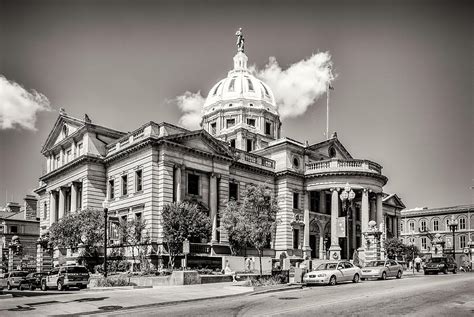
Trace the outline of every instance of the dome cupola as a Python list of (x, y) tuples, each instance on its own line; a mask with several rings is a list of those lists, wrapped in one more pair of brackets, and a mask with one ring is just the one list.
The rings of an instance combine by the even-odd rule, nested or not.
[(243, 45), (244, 41), (241, 29), (236, 33), (238, 53), (233, 57), (234, 68), (228, 72), (227, 77), (217, 82), (210, 90), (203, 107), (202, 127), (211, 134), (221, 139), (228, 141), (232, 147), (250, 151), (264, 147), (272, 140), (279, 138), (281, 125), (273, 93), (266, 84), (254, 76), (247, 66), (248, 58), (244, 51)]

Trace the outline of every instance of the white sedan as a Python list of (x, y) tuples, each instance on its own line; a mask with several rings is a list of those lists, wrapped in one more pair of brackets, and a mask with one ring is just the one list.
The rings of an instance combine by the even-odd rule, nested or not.
[(305, 274), (303, 278), (303, 282), (307, 284), (322, 284), (335, 285), (339, 282), (347, 281), (351, 281), (355, 283), (358, 283), (362, 274), (361, 269), (357, 267), (347, 261), (343, 260), (341, 261), (326, 261), (322, 263), (312, 271)]

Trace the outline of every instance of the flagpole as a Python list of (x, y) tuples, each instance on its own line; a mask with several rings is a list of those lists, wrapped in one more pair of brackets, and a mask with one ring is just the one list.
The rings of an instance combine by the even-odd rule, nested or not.
[(326, 88), (327, 92), (327, 110), (326, 127), (326, 138), (328, 141), (329, 137), (329, 108), (330, 90), (330, 84), (329, 81)]

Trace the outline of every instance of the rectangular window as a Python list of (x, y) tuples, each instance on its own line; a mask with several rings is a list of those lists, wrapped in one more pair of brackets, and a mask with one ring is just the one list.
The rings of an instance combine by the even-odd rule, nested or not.
[(78, 156), (83, 155), (83, 143), (81, 142), (82, 143), (78, 143)]
[(271, 123), (269, 122), (265, 122), (265, 134), (267, 135), (271, 135)]
[(66, 156), (66, 162), (70, 162), (72, 159), (72, 150), (68, 150)]
[(43, 209), (43, 220), (46, 220), (47, 218), (47, 202), (44, 202)]
[(313, 211), (317, 211), (321, 212), (319, 209), (319, 192), (315, 191), (310, 191), (310, 210)]
[(256, 122), (255, 119), (247, 119), (247, 125), (254, 127), (255, 127)]
[(122, 195), (127, 195), (128, 183), (128, 177), (127, 175), (123, 175), (121, 178), (122, 182)]
[(247, 152), (251, 152), (253, 149), (253, 143), (251, 139), (247, 139), (246, 142), (246, 148)]
[(109, 181), (109, 199), (114, 199), (114, 180), (112, 179), (110, 180)]
[(137, 170), (135, 173), (135, 188), (136, 192), (142, 191), (143, 187), (142, 182), (142, 170)]
[(424, 237), (421, 238), (422, 249), (426, 249), (427, 247), (427, 239)]
[(403, 234), (404, 230), (404, 225), (402, 221), (400, 224), (400, 230)]
[(459, 221), (459, 226), (460, 230), (465, 230), (466, 228), (466, 218), (460, 218)]
[(82, 184), (78, 184), (80, 185), (77, 185), (77, 206), (76, 206), (78, 211), (82, 209)]
[(234, 126), (235, 124), (235, 119), (227, 119), (226, 122), (226, 128), (229, 128)]
[(415, 223), (414, 222), (410, 222), (409, 225), (410, 231), (414, 231), (415, 229)]
[(439, 222), (436, 218), (433, 222), (433, 230), (435, 231), (439, 231)]
[(16, 226), (10, 226), (10, 233), (18, 233), (18, 227)]
[(60, 157), (58, 154), (55, 158), (55, 168), (59, 168), (60, 166)]
[(299, 247), (299, 229), (293, 229), (293, 249), (298, 249)]
[(229, 183), (229, 200), (231, 199), (238, 200), (238, 184), (236, 183)]
[(135, 212), (135, 216), (136, 220), (141, 221), (142, 217), (142, 213), (141, 212), (137, 212), (136, 214)]
[(199, 195), (199, 175), (192, 174), (188, 174), (187, 180), (188, 180), (187, 188), (188, 190), (188, 194), (195, 195)]
[(465, 248), (466, 246), (466, 236), (460, 236), (460, 248)]
[(426, 231), (427, 229), (426, 225), (426, 221), (422, 220), (421, 223), (421, 229), (422, 231)]
[(230, 142), (230, 147), (232, 148), (236, 148), (236, 139), (232, 139)]
[(212, 122), (210, 126), (211, 127), (210, 131), (211, 129), (211, 134), (214, 135), (216, 134), (216, 122)]
[(299, 193), (295, 192), (293, 194), (293, 209), (298, 209), (299, 207)]

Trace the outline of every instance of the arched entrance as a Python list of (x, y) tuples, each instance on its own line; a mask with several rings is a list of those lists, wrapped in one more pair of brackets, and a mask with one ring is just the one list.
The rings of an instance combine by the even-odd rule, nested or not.
[(317, 258), (319, 259), (320, 251), (320, 246), (321, 232), (320, 227), (317, 221), (313, 219), (310, 224), (310, 239), (311, 257), (312, 259)]

